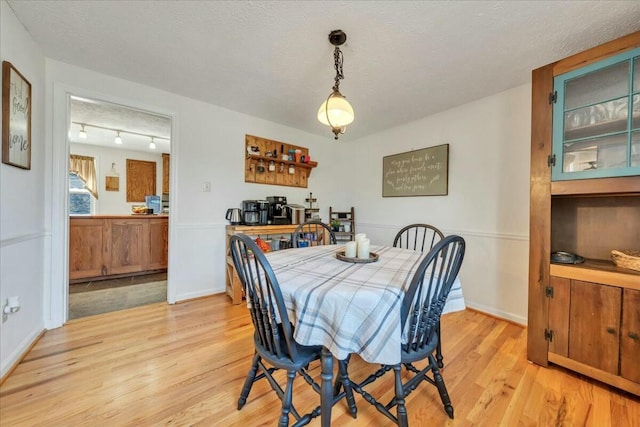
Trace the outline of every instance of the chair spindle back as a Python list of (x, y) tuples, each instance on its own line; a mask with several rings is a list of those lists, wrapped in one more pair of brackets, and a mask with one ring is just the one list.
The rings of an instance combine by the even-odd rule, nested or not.
[(277, 279), (268, 261), (260, 249), (249, 236), (239, 234), (231, 236), (230, 243), (231, 253), (235, 268), (243, 287), (255, 332), (254, 337), (255, 345), (260, 346), (271, 354), (279, 358), (297, 359), (296, 347), (293, 340), (292, 328)]
[(294, 248), (302, 247), (301, 241), (308, 242), (308, 246), (315, 246), (333, 244), (337, 244), (336, 236), (330, 227), (318, 220), (310, 220), (298, 226), (293, 234), (292, 242)]
[(396, 235), (393, 244), (394, 247), (399, 247), (407, 249), (418, 250), (423, 252), (431, 249), (437, 242), (441, 241), (444, 237), (443, 233), (440, 230), (433, 226), (428, 224), (411, 224), (402, 228)]
[(407, 344), (403, 345), (403, 351), (407, 353), (418, 352), (433, 346), (438, 340), (439, 323), (441, 314), (452, 286), (459, 272), (465, 252), (465, 241), (461, 236), (451, 235), (440, 241), (431, 249), (418, 268), (404, 297), (401, 314), (401, 324), (407, 336)]

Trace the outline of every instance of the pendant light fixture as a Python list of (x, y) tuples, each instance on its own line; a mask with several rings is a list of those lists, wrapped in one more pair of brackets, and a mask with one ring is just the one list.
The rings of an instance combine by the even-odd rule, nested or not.
[(121, 144), (123, 143), (122, 138), (120, 136), (120, 131), (117, 131), (117, 135), (114, 140), (115, 143), (120, 145)]
[(154, 141), (154, 137), (151, 137), (151, 142), (149, 144), (149, 149), (154, 149), (154, 150), (156, 149), (156, 145)]
[(79, 138), (83, 139), (87, 139), (87, 134), (84, 127), (84, 124), (81, 124), (81, 129), (78, 134)]
[(340, 79), (344, 79), (342, 67), (343, 65), (343, 55), (339, 47), (345, 43), (347, 36), (342, 30), (334, 30), (329, 35), (329, 40), (331, 44), (335, 46), (334, 53), (334, 64), (336, 72), (335, 83), (329, 96), (321, 105), (318, 111), (317, 117), (320, 122), (326, 125), (330, 126), (336, 140), (338, 139), (338, 135), (345, 133), (347, 125), (353, 122), (354, 118), (354, 112), (352, 107), (339, 90)]

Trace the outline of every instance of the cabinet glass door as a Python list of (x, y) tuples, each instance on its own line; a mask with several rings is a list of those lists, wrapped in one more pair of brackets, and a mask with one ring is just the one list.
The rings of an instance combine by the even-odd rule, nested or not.
[(559, 180), (638, 175), (640, 171), (640, 48), (630, 51), (556, 77), (553, 82), (558, 96), (553, 113), (553, 151), (556, 161), (552, 171), (552, 180)]
[(640, 57), (636, 57), (634, 60), (633, 81), (632, 114), (632, 131), (631, 154), (631, 167), (640, 167)]

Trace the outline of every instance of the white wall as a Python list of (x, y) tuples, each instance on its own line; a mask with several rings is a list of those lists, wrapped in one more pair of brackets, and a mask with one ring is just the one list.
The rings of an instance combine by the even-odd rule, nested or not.
[[(56, 129), (56, 123), (64, 122), (66, 104), (65, 93), (105, 100), (171, 116), (173, 129), (171, 156), (171, 200), (168, 292), (170, 302), (225, 291), (225, 214), (228, 207), (240, 207), (243, 199), (260, 199), (272, 195), (285, 195), (290, 202), (303, 204), (310, 191), (319, 201), (322, 216), (326, 218), (330, 204), (346, 204), (346, 196), (335, 192), (343, 180), (339, 172), (347, 167), (347, 157), (335, 155), (336, 143), (328, 131), (326, 137), (314, 135), (156, 89), (47, 59), (47, 78), (52, 109), (49, 126), (55, 131), (49, 139), (54, 151), (54, 165), (65, 162), (66, 128)], [(308, 147), (313, 158), (320, 165), (311, 172), (308, 189), (244, 183), (245, 133)], [(64, 173), (54, 174), (52, 193), (54, 198), (64, 198)], [(53, 223), (55, 242), (60, 241), (64, 236), (58, 234), (55, 227), (62, 227), (62, 214)], [(61, 292), (54, 290), (52, 297), (53, 306), (64, 304), (55, 300), (64, 298)], [(208, 193), (202, 191), (204, 181), (212, 182), (212, 191)], [(63, 322), (52, 314), (51, 327)], [(64, 266), (64, 261), (54, 260), (54, 264)], [(54, 288), (64, 285), (53, 283)]]
[[(356, 168), (353, 187), (358, 189), (353, 195), (359, 231), (367, 233), (375, 243), (390, 244), (397, 230), (408, 223), (421, 222), (433, 224), (448, 234), (461, 234), (467, 242), (467, 250), (460, 276), (467, 305), (526, 325), (527, 306), (530, 131), (531, 86), (527, 84), (360, 140), (350, 145)], [(449, 143), (449, 183), (447, 196), (381, 198), (382, 160), (384, 156), (437, 145)]]
[(10, 9), (6, 2), (0, 1), (0, 55), (3, 61), (9, 61), (30, 83), (32, 88), (31, 155), (31, 170), (25, 170), (0, 163), (0, 300), (3, 306), (9, 296), (20, 296), (21, 309), (0, 324), (0, 376), (4, 376), (44, 328), (43, 312), (44, 250), (49, 243), (49, 235), (45, 230), (44, 184), (45, 180), (45, 59), (40, 50)]
[[(145, 204), (141, 202), (126, 202), (126, 196), (127, 171), (126, 164), (127, 159), (150, 161), (156, 162), (156, 195), (162, 195), (163, 162), (161, 153), (156, 154), (147, 152), (142, 152), (77, 143), (70, 143), (70, 154), (90, 156), (95, 158), (98, 190), (98, 197), (95, 214), (105, 215), (114, 214), (131, 214), (133, 205)], [(105, 177), (111, 174), (111, 169), (113, 162), (119, 177), (119, 191), (105, 191)]]
[[(169, 300), (175, 301), (223, 291), (225, 280), (224, 232), (226, 208), (239, 207), (242, 200), (275, 195), (287, 196), (290, 202), (302, 204), (310, 191), (318, 198), (323, 218), (327, 217), (329, 205), (341, 210), (355, 206), (358, 230), (368, 233), (375, 243), (390, 243), (397, 229), (410, 222), (429, 222), (449, 233), (461, 234), (469, 244), (461, 275), (467, 305), (526, 324), (530, 107), (530, 85), (523, 86), (356, 141), (334, 141), (329, 133), (321, 137), (156, 89), (44, 58), (5, 2), (1, 1), (1, 58), (9, 60), (29, 79), (33, 87), (32, 138), (32, 171), (26, 171), (0, 164), (1, 191), (0, 240), (0, 298), (19, 294), (23, 308), (2, 324), (0, 353), (3, 375), (43, 328), (61, 326), (66, 312), (66, 197), (68, 148), (67, 137), (67, 94), (90, 97), (172, 116), (171, 201), (169, 263)], [(449, 142), (450, 148), (449, 196), (443, 197), (381, 198), (382, 156)], [(244, 183), (244, 137), (247, 133), (307, 147), (319, 166), (311, 172), (308, 189), (304, 189)], [(212, 182), (212, 192), (201, 192), (204, 181)]]

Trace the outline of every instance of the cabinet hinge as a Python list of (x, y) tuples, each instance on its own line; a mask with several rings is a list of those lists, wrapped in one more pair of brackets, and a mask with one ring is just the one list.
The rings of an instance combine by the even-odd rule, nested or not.
[(554, 91), (549, 94), (549, 104), (553, 104), (557, 102), (557, 91)]
[(545, 288), (545, 296), (549, 298), (553, 298), (554, 296), (554, 292), (553, 287), (549, 286), (548, 286), (546, 287)]
[(553, 331), (548, 329), (545, 329), (544, 332), (544, 339), (549, 342), (552, 342), (553, 340)]
[(548, 166), (551, 167), (556, 165), (556, 155), (554, 154), (548, 156)]

